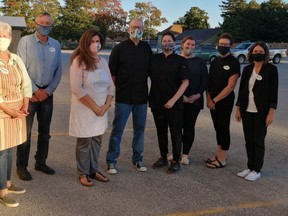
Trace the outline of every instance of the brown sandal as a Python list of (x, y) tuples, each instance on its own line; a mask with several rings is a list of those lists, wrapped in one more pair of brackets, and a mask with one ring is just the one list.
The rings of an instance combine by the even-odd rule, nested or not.
[(96, 172), (95, 174), (90, 175), (90, 177), (96, 180), (103, 182), (108, 182), (111, 180), (109, 178), (105, 176), (100, 172)]
[(93, 186), (93, 182), (91, 180), (88, 175), (80, 175), (79, 178), (80, 183), (84, 186), (89, 187)]

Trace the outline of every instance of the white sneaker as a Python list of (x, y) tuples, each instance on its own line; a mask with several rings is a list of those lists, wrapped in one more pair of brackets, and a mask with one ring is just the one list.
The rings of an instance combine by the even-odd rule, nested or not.
[(138, 162), (134, 164), (138, 171), (142, 172), (146, 172), (147, 170), (147, 168), (145, 167), (141, 161), (139, 162)]
[(241, 172), (238, 172), (237, 175), (238, 176), (242, 178), (244, 178), (252, 171), (250, 169), (246, 169)]
[(112, 175), (118, 174), (117, 173), (117, 171), (114, 164), (108, 164), (108, 167), (107, 172)]
[(167, 159), (168, 161), (172, 161), (173, 159), (173, 154), (172, 154), (168, 156)]
[(258, 173), (254, 171), (251, 171), (245, 178), (245, 180), (252, 181), (254, 181), (260, 178), (261, 177), (261, 173), (259, 171)]
[(182, 156), (180, 163), (183, 165), (188, 165), (189, 164), (189, 160), (187, 156), (182, 157), (184, 156)]

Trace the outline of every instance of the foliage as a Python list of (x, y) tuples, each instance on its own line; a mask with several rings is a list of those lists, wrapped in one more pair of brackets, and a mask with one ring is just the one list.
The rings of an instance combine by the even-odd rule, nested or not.
[(162, 17), (161, 18), (162, 14), (161, 12), (157, 7), (153, 6), (151, 2), (149, 1), (148, 3), (142, 2), (137, 2), (135, 5), (135, 9), (129, 11), (129, 20), (131, 20), (134, 18), (138, 18), (142, 20), (144, 24), (144, 32), (143, 36), (144, 38), (148, 38), (148, 40), (151, 38), (156, 37), (157, 30), (152, 27), (156, 27), (161, 25), (161, 23), (166, 23), (168, 22), (166, 18)]
[(178, 24), (182, 24), (185, 30), (186, 29), (205, 29), (209, 28), (208, 20), (209, 18), (207, 12), (206, 12), (198, 7), (191, 7), (191, 9), (185, 13), (184, 17), (181, 17), (174, 23)]
[(226, 1), (222, 1), (222, 5), (220, 5), (222, 12), (223, 22), (222, 26), (223, 31), (231, 33), (238, 42), (246, 40), (255, 41), (261, 40), (267, 42), (280, 42), (287, 41), (288, 35), (288, 5), (281, 0), (271, 0), (263, 2), (259, 5), (255, 0), (253, 0), (248, 3), (244, 0), (228, 0)]

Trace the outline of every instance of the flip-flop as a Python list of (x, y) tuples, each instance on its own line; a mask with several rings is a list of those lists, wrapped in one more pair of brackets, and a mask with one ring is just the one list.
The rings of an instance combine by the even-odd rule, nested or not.
[[(208, 163), (205, 165), (209, 168), (215, 169), (219, 168), (223, 168), (227, 165), (226, 164), (222, 164), (218, 159), (216, 155), (215, 157), (215, 161), (213, 161), (209, 163)], [(218, 163), (219, 164), (212, 163), (214, 162), (217, 161)]]

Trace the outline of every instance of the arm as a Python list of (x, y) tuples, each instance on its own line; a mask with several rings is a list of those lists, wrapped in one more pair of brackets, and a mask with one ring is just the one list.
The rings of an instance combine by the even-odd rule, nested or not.
[(266, 118), (266, 126), (268, 126), (272, 123), (274, 115), (274, 113), (277, 107), (278, 99), (278, 72), (277, 67), (273, 67), (275, 68), (275, 70), (271, 70), (270, 83), (270, 96), (269, 94), (270, 100), (270, 108), (268, 114)]
[(214, 98), (213, 99), (209, 98), (209, 101), (207, 97), (207, 104), (209, 108), (212, 107), (214, 107), (217, 102), (227, 97), (234, 89), (236, 85), (237, 81), (237, 80), (239, 76), (238, 74), (235, 74), (231, 76), (228, 81), (228, 85)]
[(174, 95), (164, 106), (164, 107), (168, 109), (173, 107), (175, 103), (184, 93), (189, 84), (189, 80), (188, 79), (184, 79), (183, 81), (182, 79), (182, 83), (177, 91)]

